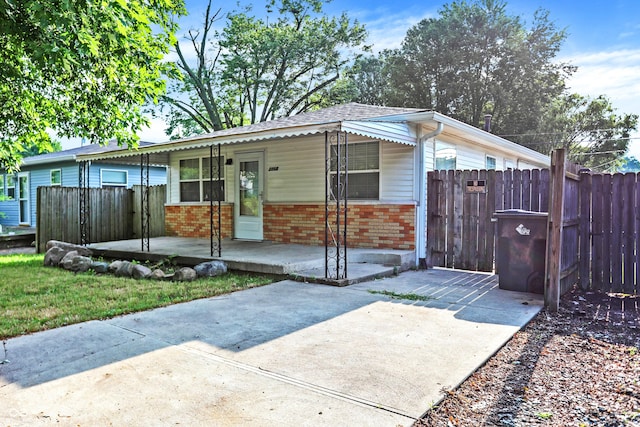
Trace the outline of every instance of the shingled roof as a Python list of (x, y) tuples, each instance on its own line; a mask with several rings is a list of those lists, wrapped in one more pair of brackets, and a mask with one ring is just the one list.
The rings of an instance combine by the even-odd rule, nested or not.
[(199, 139), (224, 136), (236, 135), (302, 126), (326, 124), (350, 120), (363, 120), (386, 116), (423, 111), (423, 109), (395, 107), (388, 107), (368, 105), (356, 103), (350, 103), (339, 105), (272, 120), (239, 127), (221, 130), (210, 133), (182, 139), (177, 141), (187, 141), (195, 139)]
[[(112, 151), (117, 151), (127, 148), (117, 144), (116, 140), (110, 140), (107, 145), (93, 144), (88, 144), (83, 146), (65, 150), (37, 155), (23, 158), (22, 163), (23, 166), (27, 166), (65, 161), (75, 161), (77, 155), (86, 154), (93, 154), (104, 153)], [(139, 141), (139, 147), (145, 147), (154, 145), (154, 143), (143, 141)]]

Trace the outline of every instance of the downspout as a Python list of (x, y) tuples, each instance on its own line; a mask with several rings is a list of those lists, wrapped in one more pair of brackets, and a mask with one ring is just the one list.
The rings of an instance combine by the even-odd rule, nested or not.
[(426, 191), (426, 185), (427, 173), (425, 163), (425, 143), (429, 140), (439, 135), (444, 129), (444, 124), (436, 121), (437, 125), (436, 129), (422, 136), (418, 140), (418, 205), (416, 211), (416, 231), (415, 235), (416, 243), (416, 266), (423, 268), (427, 268), (426, 257), (426, 236), (427, 232), (426, 227), (426, 221), (427, 209), (426, 202), (427, 198)]

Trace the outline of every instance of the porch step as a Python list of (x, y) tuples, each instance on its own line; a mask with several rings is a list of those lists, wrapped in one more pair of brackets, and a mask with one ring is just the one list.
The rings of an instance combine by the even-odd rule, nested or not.
[(391, 276), (396, 275), (401, 271), (400, 267), (387, 265), (368, 263), (353, 263), (349, 262), (347, 266), (347, 279), (333, 279), (325, 277), (325, 272), (324, 265), (320, 268), (318, 268), (296, 272), (289, 275), (289, 278), (293, 280), (308, 283), (315, 283), (332, 285), (337, 286), (345, 286)]

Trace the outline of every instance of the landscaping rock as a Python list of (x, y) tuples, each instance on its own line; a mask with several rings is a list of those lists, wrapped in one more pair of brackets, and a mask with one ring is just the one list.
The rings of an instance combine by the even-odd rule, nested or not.
[(58, 247), (51, 247), (46, 253), (44, 259), (44, 266), (58, 266), (67, 252), (62, 249)]
[(174, 281), (192, 281), (196, 279), (197, 278), (197, 274), (195, 270), (189, 267), (184, 267), (176, 271), (173, 278)]
[(95, 261), (91, 263), (90, 269), (91, 269), (95, 272), (100, 274), (107, 273), (109, 270), (109, 264), (105, 262), (101, 262)]
[(160, 269), (156, 269), (152, 271), (148, 278), (154, 280), (164, 280), (166, 276), (164, 272)]
[(205, 262), (197, 265), (193, 268), (196, 272), (198, 277), (213, 277), (227, 273), (227, 266), (224, 262), (215, 260), (213, 261)]
[(91, 258), (79, 255), (75, 251), (71, 251), (65, 255), (61, 263), (62, 267), (67, 270), (75, 272), (84, 272), (88, 271), (91, 266), (92, 262)]
[(122, 265), (123, 261), (117, 260), (115, 261), (114, 261), (109, 264), (108, 271), (114, 274), (118, 269)]
[(134, 264), (128, 261), (122, 261), (118, 268), (116, 270), (114, 274), (118, 277), (132, 277), (133, 267), (134, 269)]
[(80, 255), (87, 257), (92, 256), (92, 251), (84, 246), (53, 240), (49, 240), (46, 245), (46, 249), (47, 251), (53, 247), (57, 247), (60, 248), (66, 252), (76, 251)]
[(135, 279), (143, 279), (147, 278), (152, 274), (152, 270), (144, 265), (136, 264), (134, 265), (133, 266), (131, 276)]

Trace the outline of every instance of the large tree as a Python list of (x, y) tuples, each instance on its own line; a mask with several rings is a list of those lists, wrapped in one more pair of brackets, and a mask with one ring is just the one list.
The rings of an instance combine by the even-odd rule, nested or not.
[[(485, 113), (493, 115), (493, 127), (496, 133), (516, 133), (535, 128), (544, 107), (564, 90), (564, 80), (575, 69), (565, 64), (555, 62), (555, 57), (565, 36), (564, 31), (556, 28), (546, 11), (538, 11), (529, 27), (518, 17), (507, 14), (506, 3), (499, 0), (480, 0), (469, 2), (463, 0), (445, 5), (440, 9), (438, 17), (425, 19), (409, 29), (400, 49), (382, 52), (378, 58), (383, 64), (376, 69), (370, 66), (363, 70), (378, 73), (374, 80), (386, 82), (382, 95), (384, 104), (429, 108), (475, 126), (483, 126)], [(366, 99), (361, 90), (359, 99)]]
[(163, 60), (174, 42), (173, 16), (184, 12), (183, 0), (102, 0), (4, 0), (0, 4), (0, 165), (13, 171), (19, 163), (22, 148), (34, 145), (42, 150), (50, 149), (52, 132), (61, 137), (83, 137), (93, 142), (103, 143), (113, 138), (126, 145), (135, 145), (138, 131), (148, 123), (140, 108), (146, 103), (156, 101), (165, 89), (163, 75), (172, 66)]
[(345, 87), (338, 84), (342, 72), (364, 46), (365, 28), (344, 14), (339, 17), (329, 17), (322, 12), (323, 0), (271, 0), (267, 5), (266, 18), (259, 18), (250, 14), (250, 9), (228, 14), (226, 26), (219, 32), (213, 28), (220, 11), (212, 11), (210, 2), (202, 28), (188, 32), (187, 40), (196, 57), (193, 62), (180, 44), (176, 44), (177, 64), (182, 71), (182, 79), (173, 82), (171, 92), (165, 98), (165, 116), (175, 137), (264, 121), (303, 112), (318, 106), (327, 105), (333, 95), (343, 100)]
[(508, 138), (548, 154), (554, 148), (564, 148), (568, 151), (570, 160), (578, 164), (600, 171), (607, 171), (614, 172), (624, 164), (624, 156), (628, 148), (630, 134), (637, 129), (638, 121), (638, 114), (618, 114), (608, 98), (603, 95), (592, 99), (578, 94), (567, 94), (552, 101), (541, 117), (540, 123), (534, 133), (530, 134), (507, 136)]

